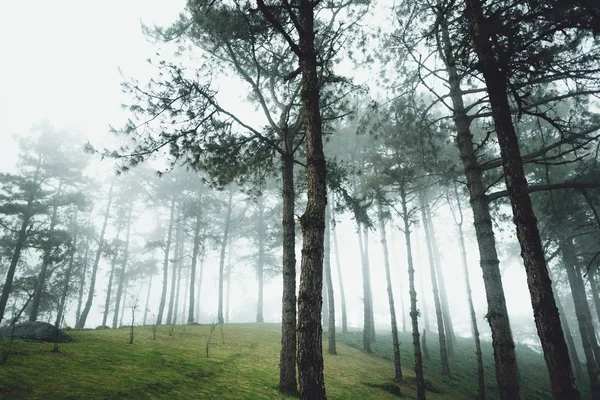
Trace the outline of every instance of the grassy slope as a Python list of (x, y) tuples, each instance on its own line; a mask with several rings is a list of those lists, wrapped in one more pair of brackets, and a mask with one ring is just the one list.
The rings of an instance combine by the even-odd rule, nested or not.
[[(204, 352), (210, 326), (176, 326), (173, 335), (169, 336), (167, 327), (160, 327), (156, 340), (152, 340), (151, 328), (137, 328), (134, 345), (128, 345), (128, 329), (97, 331), (72, 331), (75, 343), (61, 344), (59, 354), (52, 353), (52, 344), (43, 344), (16, 342), (6, 365), (0, 365), (0, 398), (17, 399), (253, 399), (293, 398), (277, 392), (280, 336), (278, 325), (234, 324), (224, 326), (224, 344), (218, 328), (213, 337), (209, 359)], [(378, 356), (387, 354), (386, 338), (381, 337), (375, 346), (376, 355), (368, 355), (350, 346), (338, 345), (339, 356), (325, 355), (325, 374), (329, 399), (386, 399), (399, 398), (389, 392), (393, 370), (393, 362)], [(428, 392), (428, 399), (465, 399), (465, 393), (474, 393), (476, 383), (468, 366), (461, 368), (464, 379), (440, 378), (435, 369), (436, 360), (432, 360), (426, 364), (427, 377), (439, 393)], [(404, 344), (404, 374), (408, 381), (400, 386), (403, 398), (415, 398), (412, 364), (409, 360), (409, 348)], [(350, 334), (344, 339), (352, 344), (359, 335)], [(486, 358), (486, 367), (492, 372), (490, 356)], [(474, 361), (460, 358), (461, 362), (474, 366)], [(488, 387), (493, 386), (493, 378), (488, 376)], [(7, 345), (0, 341), (0, 352)], [(434, 354), (433, 342), (430, 351)]]
[[(446, 377), (441, 374), (441, 367), (439, 351), (439, 345), (437, 336), (430, 333), (427, 338), (427, 343), (430, 355), (430, 360), (424, 360), (424, 370), (426, 378), (434, 387), (462, 394), (456, 399), (475, 399), (477, 392), (477, 368), (474, 342), (470, 339), (457, 338), (455, 349), (456, 356), (450, 359), (451, 376)], [(517, 346), (516, 350), (519, 366), (522, 400), (533, 400), (552, 399), (548, 374), (543, 357), (525, 346)], [(493, 352), (490, 342), (482, 342), (482, 347), (487, 400), (499, 399), (495, 375)], [(401, 347), (401, 358), (403, 362), (403, 370), (414, 367), (414, 359), (412, 353), (412, 336), (407, 333), (400, 333)], [(372, 344), (373, 354), (388, 359), (393, 360), (391, 335), (378, 335), (376, 343)], [(347, 336), (339, 338), (346, 343), (358, 349), (362, 348), (362, 332), (351, 332)], [(579, 384), (583, 398), (591, 398), (587, 381)]]

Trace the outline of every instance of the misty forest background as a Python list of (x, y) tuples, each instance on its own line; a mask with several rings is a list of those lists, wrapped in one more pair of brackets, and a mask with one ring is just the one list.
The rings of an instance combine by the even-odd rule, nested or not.
[[(365, 1), (197, 1), (190, 1), (171, 24), (141, 26), (152, 46), (144, 72), (121, 71), (125, 121), (115, 120), (105, 134), (91, 136), (46, 120), (34, 122), (28, 134), (19, 136), (16, 160), (0, 174), (0, 324), (8, 325), (26, 321), (46, 321), (64, 329), (138, 327), (159, 327), (192, 324), (214, 326), (236, 323), (277, 323), (276, 336), (279, 391), (310, 399), (326, 397), (322, 353), (337, 354), (339, 342), (394, 361), (388, 375), (400, 391), (406, 383), (420, 400), (437, 391), (430, 379), (462, 375), (472, 385), (459, 390), (476, 398), (534, 398), (523, 355), (538, 360), (542, 373), (538, 398), (600, 398), (600, 329), (600, 107), (600, 7), (590, 1)], [(437, 385), (452, 387), (451, 379)]]

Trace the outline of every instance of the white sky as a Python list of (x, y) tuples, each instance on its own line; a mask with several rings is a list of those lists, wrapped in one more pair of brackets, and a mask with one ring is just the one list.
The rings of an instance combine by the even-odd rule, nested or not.
[[(95, 2), (76, 0), (30, 0), (16, 1), (0, 0), (0, 172), (12, 170), (16, 157), (16, 146), (12, 136), (26, 134), (31, 126), (46, 118), (57, 128), (79, 132), (100, 147), (109, 141), (108, 125), (119, 126), (125, 119), (120, 104), (128, 100), (121, 94), (119, 67), (126, 76), (134, 76), (142, 79), (152, 71), (145, 60), (155, 54), (157, 47), (145, 39), (140, 28), (140, 23), (165, 25), (174, 20), (185, 5), (185, 0), (166, 1), (114, 0)], [(351, 324), (360, 326), (362, 319), (362, 291), (357, 241), (353, 223), (349, 221), (340, 224), (339, 239), (344, 269), (348, 271), (345, 282), (348, 306), (353, 308), (349, 318)], [(451, 225), (442, 226), (437, 239), (446, 246), (442, 251), (448, 270), (446, 276), (453, 312), (462, 332), (466, 335), (468, 331), (464, 286), (454, 229)], [(372, 233), (370, 249), (377, 324), (389, 324), (378, 233)], [(528, 296), (522, 267), (508, 271), (512, 283), (506, 290), (511, 312), (530, 314), (530, 310), (522, 306)], [(481, 328), (488, 326), (482, 318), (486, 308), (475, 243), (471, 241), (469, 255), (474, 292)], [(408, 297), (405, 276), (405, 254), (403, 237), (397, 232), (393, 234), (394, 250), (390, 255), (395, 282), (404, 281), (404, 305), (408, 308)], [(271, 293), (265, 297), (265, 314), (278, 313), (280, 297)], [(240, 306), (256, 292), (233, 287), (233, 293), (246, 292), (247, 297), (232, 301), (232, 307)], [(212, 273), (208, 265), (204, 288), (217, 287)], [(421, 262), (426, 263), (425, 243), (421, 238)], [(159, 288), (161, 279), (156, 276), (152, 287)], [(272, 288), (280, 288), (280, 278), (276, 278)], [(97, 295), (94, 308), (104, 303)], [(450, 222), (450, 215), (444, 215), (446, 222)], [(219, 261), (214, 257), (206, 263)], [(334, 267), (334, 279), (337, 287), (337, 279)], [(97, 289), (103, 294), (103, 285)], [(254, 318), (254, 311), (247, 318)], [(145, 288), (141, 296), (145, 299)]]

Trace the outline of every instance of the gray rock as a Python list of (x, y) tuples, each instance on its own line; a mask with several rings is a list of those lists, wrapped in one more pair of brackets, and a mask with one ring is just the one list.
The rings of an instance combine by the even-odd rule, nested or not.
[[(25, 323), (16, 324), (13, 334), (15, 338), (38, 340), (48, 342), (68, 342), (72, 340), (70, 336), (61, 331), (53, 325), (45, 322), (23, 322)], [(0, 336), (10, 337), (12, 328), (9, 325), (4, 327), (0, 328)]]

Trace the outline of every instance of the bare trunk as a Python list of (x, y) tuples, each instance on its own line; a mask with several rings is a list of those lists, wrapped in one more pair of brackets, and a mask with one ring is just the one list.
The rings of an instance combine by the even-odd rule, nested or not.
[(197, 323), (199, 323), (200, 317), (200, 306), (201, 290), (203, 278), (203, 274), (205, 254), (205, 249), (206, 239), (207, 238), (203, 237), (201, 247), (200, 264), (199, 279), (197, 287), (196, 300), (196, 305), (195, 309), (196, 317), (195, 319)]
[(444, 21), (442, 18), (442, 33), (443, 46), (442, 53), (449, 79), (450, 89), (450, 95), (453, 106), (454, 121), (457, 134), (456, 142), (458, 147), (470, 196), (470, 200), (479, 252), (481, 269), (484, 282), (488, 307), (487, 318), (492, 334), (492, 344), (494, 349), (495, 369), (501, 399), (506, 400), (520, 399), (520, 392), (517, 363), (501, 277), (491, 217), (482, 178), (482, 172), (478, 164), (477, 156), (474, 150), (473, 137), (470, 131), (470, 119), (465, 110), (452, 44)]
[(403, 379), (401, 367), (400, 346), (398, 337), (398, 333), (394, 300), (392, 288), (392, 284), (389, 261), (387, 240), (386, 235), (385, 223), (383, 211), (383, 207), (380, 199), (377, 204), (379, 223), (379, 228), (381, 235), (382, 251), (383, 249), (385, 271), (386, 275), (387, 290), (390, 313), (391, 326), (393, 346), (395, 373), (395, 380), (402, 381)]
[(256, 322), (260, 323), (264, 322), (263, 310), (264, 308), (263, 304), (264, 294), (264, 257), (265, 249), (264, 238), (265, 234), (264, 221), (264, 200), (261, 194), (257, 202), (258, 212), (258, 233), (257, 231), (258, 239), (258, 257), (257, 270), (258, 292)]
[(119, 279), (117, 290), (115, 305), (115, 309), (113, 319), (113, 329), (117, 327), (117, 324), (119, 309), (122, 299), (123, 287), (125, 280), (126, 273), (129, 255), (129, 251), (130, 237), (132, 217), (133, 205), (133, 199), (130, 199), (127, 220), (127, 226), (125, 244), (123, 256), (122, 266), (120, 270)]
[(148, 284), (148, 288), (146, 298), (144, 312), (143, 322), (143, 326), (145, 326), (147, 322), (147, 317), (149, 310), (150, 295), (152, 290), (152, 285), (153, 275), (151, 274), (149, 278)]
[(116, 238), (115, 243), (116, 244), (111, 262), (111, 267), (108, 280), (107, 287), (107, 292), (105, 300), (104, 312), (103, 317), (102, 326), (106, 326), (109, 312), (110, 308), (110, 304), (112, 293), (112, 289), (114, 273), (115, 268), (118, 254), (118, 245), (121, 229), (121, 224), (119, 223), (118, 225)]
[(73, 232), (72, 252), (69, 259), (69, 263), (66, 271), (64, 279), (63, 288), (59, 301), (59, 305), (56, 318), (55, 325), (56, 327), (60, 327), (63, 317), (66, 305), (69, 292), (70, 283), (72, 275), (74, 268), (74, 264), (75, 254), (77, 247), (78, 236), (77, 221), (77, 213), (76, 211), (73, 218), (71, 231)]
[(588, 280), (592, 294), (592, 296), (594, 303), (598, 324), (597, 326), (600, 327), (600, 296), (598, 292), (596, 274), (596, 270), (593, 268), (589, 270), (589, 280)]
[(296, 368), (296, 294), (295, 223), (294, 206), (295, 198), (293, 166), (294, 162), (291, 153), (291, 144), (287, 143), (286, 147), (290, 153), (282, 155), (282, 204), (283, 258), (282, 262), (283, 266), (282, 321), (282, 332), (280, 360), (280, 389), (285, 392), (292, 393), (297, 393)]
[(229, 323), (230, 306), (231, 282), (231, 270), (232, 266), (231, 262), (232, 252), (232, 241), (230, 236), (228, 250), (227, 273), (226, 271), (226, 283), (227, 287), (226, 290), (227, 294), (225, 306), (225, 323)]
[(179, 260), (181, 257), (181, 251), (180, 243), (182, 239), (181, 220), (181, 205), (180, 205), (176, 214), (177, 215), (175, 227), (175, 233), (174, 254), (171, 263), (172, 268), (171, 275), (171, 282), (170, 295), (166, 321), (167, 325), (174, 324), (174, 318), (173, 314), (175, 305), (176, 294), (180, 265)]
[(176, 200), (174, 195), (171, 201), (169, 223), (166, 242), (164, 250), (163, 269), (163, 274), (162, 289), (158, 312), (158, 313), (155, 325), (161, 325), (162, 323), (165, 306), (168, 287), (168, 275), (169, 255), (172, 238), (172, 234), (175, 216), (175, 208)]
[(473, 44), (479, 60), (486, 85), (502, 159), (505, 181), (511, 204), (527, 278), (535, 320), (551, 382), (552, 391), (556, 399), (579, 399), (580, 395), (574, 380), (568, 351), (550, 281), (536, 219), (527, 189), (528, 185), (524, 171), (517, 137), (512, 121), (505, 73), (497, 61), (491, 41), (489, 23), (483, 15), (481, 0), (466, 0), (466, 13), (471, 23)]
[(189, 307), (188, 314), (187, 323), (190, 324), (194, 323), (195, 309), (195, 297), (196, 283), (196, 276), (197, 260), (199, 255), (200, 247), (200, 237), (201, 219), (199, 215), (196, 215), (196, 222), (194, 230), (194, 234), (191, 267), (190, 276), (189, 299)]
[(441, 262), (441, 258), (438, 245), (435, 234), (435, 230), (433, 227), (433, 222), (429, 205), (426, 205), (426, 213), (427, 219), (426, 221), (429, 226), (430, 237), (434, 258), (436, 271), (436, 275), (440, 292), (440, 299), (442, 308), (442, 312), (448, 352), (449, 357), (454, 357), (454, 344), (456, 340), (452, 321), (444, 276)]
[[(49, 242), (45, 247), (43, 256), (41, 269), (37, 279), (35, 292), (32, 300), (29, 318), (30, 323), (37, 321), (40, 303), (46, 281), (48, 268), (52, 265), (51, 253), (53, 249), (52, 241), (55, 227), (57, 223), (57, 216), (58, 208), (55, 204), (52, 209), (52, 212), (50, 220), (49, 233)], [(62, 181), (59, 185), (58, 194), (60, 195), (62, 188)]]
[(422, 294), (423, 310), (422, 308), (421, 313), (424, 323), (424, 328), (427, 332), (431, 332), (431, 328), (429, 320), (429, 311), (425, 287), (425, 281), (423, 263), (421, 262), (420, 253), (419, 238), (417, 234), (414, 241), (417, 254), (417, 264), (419, 267), (419, 277), (420, 289)]
[(473, 301), (467, 261), (466, 248), (462, 226), (463, 222), (463, 217), (460, 200), (456, 186), (454, 186), (460, 218), (456, 221), (457, 225), (459, 244), (461, 252), (461, 259), (463, 267), (467, 299), (469, 310), (472, 334), (475, 342), (477, 362), (478, 372), (478, 400), (486, 400), (484, 371), (480, 339), (480, 335), (478, 327), (476, 314)]
[(581, 386), (583, 379), (583, 371), (581, 367), (581, 363), (578, 355), (573, 336), (564, 311), (560, 297), (554, 283), (555, 281), (551, 274), (551, 278), (553, 281), (553, 288), (557, 305), (561, 319), (562, 326), (565, 332), (565, 336), (569, 350), (572, 365), (574, 366), (575, 374), (576, 379)]
[(300, 282), (298, 300), (298, 368), (300, 388), (300, 398), (304, 400), (315, 400), (326, 399), (326, 392), (323, 371), (321, 308), (322, 302), (323, 254), (326, 202), (326, 163), (323, 151), (322, 134), (322, 125), (319, 101), (319, 78), (317, 72), (317, 55), (315, 49), (315, 38), (313, 2), (303, 1), (298, 4), (299, 43), (299, 61), (302, 74), (302, 89), (301, 96), (304, 108), (306, 132), (307, 198), (306, 210), (300, 219), (303, 239)]
[(81, 313), (81, 309), (83, 302), (83, 297), (85, 286), (85, 279), (87, 271), (89, 251), (89, 237), (87, 236), (85, 244), (85, 251), (83, 263), (80, 267), (79, 281), (78, 300), (76, 312), (76, 322), (79, 321)]
[(340, 260), (339, 255), (339, 250), (336, 231), (335, 210), (335, 203), (334, 194), (332, 193), (331, 203), (332, 201), (331, 210), (331, 223), (332, 221), (331, 231), (333, 238), (334, 249), (336, 262), (336, 269), (338, 276), (341, 300), (342, 322), (342, 333), (345, 334), (348, 332), (347, 323), (347, 315), (346, 304), (342, 273)]
[(431, 241), (431, 235), (429, 231), (429, 225), (427, 221), (424, 198), (421, 192), (419, 196), (421, 213), (427, 246), (429, 260), (431, 281), (433, 290), (434, 303), (436, 312), (438, 334), (442, 372), (445, 376), (450, 374), (446, 337), (444, 327), (444, 322), (439, 295), (438, 285)]
[(415, 287), (415, 272), (413, 264), (410, 227), (410, 218), (408, 210), (405, 188), (401, 188), (401, 199), (404, 224), (404, 232), (406, 245), (408, 270), (410, 303), (411, 303), (410, 313), (412, 328), (413, 348), (415, 363), (415, 370), (417, 389), (417, 400), (425, 400), (425, 385), (420, 342), (419, 337), (420, 336), (418, 322), (419, 311), (417, 305), (417, 293)]
[(570, 286), (583, 347), (586, 363), (589, 381), (591, 386), (592, 398), (596, 400), (600, 399), (600, 382), (598, 382), (599, 363), (598, 345), (592, 324), (592, 320), (583, 280), (577, 269), (575, 256), (572, 241), (564, 238), (559, 238), (559, 248), (562, 254), (564, 266), (566, 270)]
[(369, 302), (371, 297), (369, 294), (370, 280), (369, 268), (364, 248), (362, 233), (362, 225), (357, 219), (357, 230), (359, 241), (359, 249), (361, 256), (363, 290), (363, 348), (365, 352), (370, 353), (372, 352), (370, 344), (371, 342), (371, 320), (372, 318), (370, 313), (371, 307)]
[(229, 241), (229, 234), (231, 218), (232, 206), (233, 192), (230, 188), (228, 199), (226, 216), (225, 217), (221, 247), (220, 257), (219, 274), (219, 283), (218, 306), (218, 314), (217, 319), (218, 323), (224, 323), (223, 303), (224, 299), (224, 273), (227, 245)]
[(92, 273), (87, 300), (79, 319), (76, 324), (76, 329), (83, 329), (84, 327), (93, 302), (96, 279), (100, 259), (104, 249), (104, 238), (110, 213), (113, 197), (114, 179), (110, 187), (108, 197), (108, 202), (100, 235), (98, 242), (98, 246), (95, 257), (94, 263), (92, 269)]
[(323, 286), (327, 289), (323, 292), (327, 295), (328, 301), (326, 310), (328, 311), (326, 319), (324, 316), (324, 321), (328, 322), (328, 352), (331, 354), (337, 354), (336, 341), (335, 312), (335, 305), (334, 292), (332, 280), (330, 258), (331, 260), (330, 243), (330, 225), (329, 221), (330, 213), (330, 207), (328, 204), (326, 207), (325, 221), (324, 246), (324, 258), (323, 265), (325, 285)]

